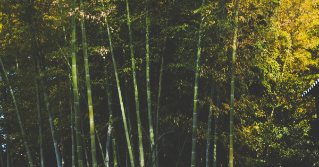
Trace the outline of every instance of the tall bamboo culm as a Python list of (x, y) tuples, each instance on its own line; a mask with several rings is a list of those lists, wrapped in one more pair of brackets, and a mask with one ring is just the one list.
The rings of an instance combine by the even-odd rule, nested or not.
[(238, 22), (239, 1), (240, 0), (237, 0), (236, 5), (235, 24), (233, 43), (232, 62), (232, 67), (231, 82), (231, 86), (230, 105), (230, 133), (229, 138), (230, 136), (229, 151), (229, 167), (233, 167), (233, 119), (234, 101), (234, 92), (235, 82), (234, 78), (235, 72), (235, 60), (236, 52), (237, 40)]
[(154, 138), (154, 134), (152, 118), (151, 103), (150, 85), (149, 62), (149, 27), (148, 8), (148, 0), (145, 0), (146, 4), (146, 42), (146, 79), (147, 95), (148, 113), (149, 127), (151, 147), (150, 148), (152, 157), (151, 162), (151, 166), (155, 166), (155, 155)]
[[(126, 138), (129, 152), (131, 164), (131, 167), (134, 167), (134, 162), (131, 145), (129, 136), (128, 131), (126, 119), (124, 107), (122, 98), (120, 86), (119, 81), (116, 64), (113, 51), (112, 43), (111, 39), (111, 35), (108, 24), (107, 16), (105, 16), (105, 21), (107, 28), (108, 37), (109, 41), (110, 49), (112, 57), (114, 71), (116, 79), (116, 83), (117, 85), (119, 98), (122, 114), (123, 121)], [(103, 12), (104, 10), (104, 4), (102, 0)]]
[[(200, 46), (202, 27), (202, 13), (201, 15), (200, 22), (199, 35), (197, 47), (198, 49), (197, 53), (195, 78), (194, 91), (194, 95), (193, 114), (193, 119), (192, 138), (192, 144), (191, 163), (191, 167), (195, 167), (196, 165), (196, 152), (197, 130), (197, 105), (198, 97), (197, 99), (198, 83), (198, 77), (199, 65), (199, 61), (201, 53), (201, 44)], [(205, 1), (203, 0), (202, 2), (202, 6), (204, 6)]]
[(79, 167), (83, 167), (83, 159), (82, 150), (81, 131), (81, 125), (80, 115), (79, 98), (77, 82), (77, 72), (76, 67), (77, 69), (76, 62), (76, 50), (75, 46), (76, 38), (75, 17), (75, 0), (72, 0), (72, 24), (71, 22), (72, 29), (71, 27), (72, 35), (71, 45), (72, 53), (72, 70), (73, 90), (74, 99), (75, 115), (75, 119), (76, 137), (77, 153), (78, 165)]
[(136, 79), (135, 63), (133, 47), (132, 34), (131, 27), (131, 23), (129, 9), (129, 5), (128, 0), (126, 0), (127, 19), (127, 23), (129, 31), (130, 46), (131, 56), (132, 65), (133, 79), (134, 88), (135, 96), (136, 113), (137, 119), (138, 129), (139, 147), (139, 152), (140, 158), (139, 156), (140, 163), (140, 167), (144, 167), (145, 162), (144, 161), (144, 155), (142, 137), (142, 133), (140, 117), (139, 110), (139, 104), (138, 91)]
[(31, 156), (30, 150), (27, 142), (25, 133), (23, 127), (23, 126), (20, 115), (17, 104), (16, 102), (14, 93), (10, 84), (9, 79), (7, 75), (7, 73), (4, 67), (1, 57), (0, 58), (0, 63), (8, 85), (14, 105), (18, 119), (20, 128), (22, 135), (24, 144), (26, 151), (27, 156), (29, 165), (31, 167), (33, 167), (33, 162)]
[(97, 167), (96, 149), (95, 140), (94, 120), (94, 118), (93, 107), (91, 89), (90, 78), (88, 61), (87, 46), (86, 40), (85, 23), (85, 17), (84, 19), (85, 14), (83, 8), (83, 0), (80, 0), (80, 10), (82, 14), (81, 24), (82, 34), (83, 53), (84, 57), (85, 72), (87, 89), (88, 103), (89, 112), (90, 128), (91, 149), (92, 161), (92, 165), (93, 167)]

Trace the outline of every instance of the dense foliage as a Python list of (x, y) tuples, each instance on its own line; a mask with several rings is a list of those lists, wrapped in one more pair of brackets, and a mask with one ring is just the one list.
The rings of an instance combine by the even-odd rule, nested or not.
[[(58, 166), (56, 157), (60, 156), (62, 166), (72, 166), (72, 138), (75, 144), (75, 131), (82, 134), (83, 158), (83, 166), (92, 165), (91, 144), (96, 144), (97, 166), (103, 166), (105, 157), (111, 166), (130, 166), (131, 161), (140, 166), (141, 149), (145, 166), (191, 166), (192, 138), (196, 61), (199, 49), (201, 54), (198, 65), (197, 114), (196, 166), (205, 166), (207, 140), (211, 140), (209, 159), (212, 167), (216, 156), (216, 166), (228, 166), (231, 88), (233, 41), (235, 26), (236, 1), (206, 0), (202, 6), (202, 1), (184, 0), (129, 0), (130, 29), (128, 25), (127, 3), (123, 0), (105, 0), (103, 8), (100, 0), (84, 0), (80, 10), (80, 1), (75, 1), (75, 13), (72, 12), (71, 0), (0, 0), (0, 54), (8, 79), (1, 68), (0, 96), (1, 114), (0, 121), (1, 165), (20, 166), (28, 166), (27, 153), (9, 86), (5, 81), (9, 80), (16, 100), (33, 163), (36, 167), (41, 165), (39, 129), (42, 125), (43, 154), (44, 166)], [(239, 2), (237, 44), (234, 83), (233, 161), (235, 166), (319, 166), (319, 130), (315, 105), (315, 98), (311, 96), (301, 97), (302, 93), (319, 77), (319, 0), (248, 0)], [(83, 127), (75, 129), (70, 109), (74, 112), (72, 84), (71, 61), (73, 47), (76, 53), (80, 116), (77, 124)], [(94, 121), (90, 129), (87, 88), (87, 83), (91, 83), (92, 101), (94, 108)], [(71, 17), (75, 14), (75, 45), (71, 47), (72, 31)], [(88, 56), (89, 80), (86, 80), (85, 64), (83, 60), (85, 51)], [(128, 128), (124, 128), (121, 103), (124, 103), (126, 120)], [(51, 110), (55, 133), (50, 126), (48, 106)], [(163, 74), (161, 89), (159, 84), (162, 61), (164, 55)], [(134, 160), (130, 159), (127, 143), (131, 143)], [(112, 45), (117, 71), (114, 70), (110, 44)], [(108, 147), (109, 157), (105, 155), (107, 140), (112, 142)], [(37, 103), (40, 110), (42, 123), (39, 123)], [(138, 123), (140, 118), (142, 132), (138, 134)], [(85, 26), (85, 36), (82, 35), (81, 24)], [(91, 143), (90, 131), (93, 138), (95, 133), (96, 141)], [(54, 137), (60, 150), (54, 148)], [(38, 88), (40, 100), (38, 104), (36, 94)], [(116, 82), (115, 72), (119, 79), (119, 89)], [(149, 80), (150, 96), (146, 95)], [(118, 88), (124, 97), (119, 100)], [(75, 164), (78, 165), (77, 154), (75, 150)], [(107, 31), (108, 27), (112, 38), (112, 43)], [(142, 134), (142, 146), (138, 135)], [(209, 126), (207, 118), (213, 119)], [(40, 79), (44, 79), (44, 90)], [(216, 144), (216, 155), (212, 152)], [(37, 65), (33, 62), (39, 56)], [(83, 43), (88, 46), (83, 46), (82, 37), (86, 38)], [(36, 78), (39, 82), (39, 87), (35, 83)], [(109, 28), (104, 20), (106, 16)], [(153, 126), (150, 131), (150, 119)], [(211, 126), (211, 133), (206, 129)], [(48, 94), (45, 100), (44, 91)], [(135, 109), (139, 109), (139, 117)], [(217, 136), (214, 136), (215, 126)], [(217, 143), (212, 142), (217, 137)], [(111, 119), (109, 112), (112, 108)], [(150, 111), (147, 104), (151, 104)]]

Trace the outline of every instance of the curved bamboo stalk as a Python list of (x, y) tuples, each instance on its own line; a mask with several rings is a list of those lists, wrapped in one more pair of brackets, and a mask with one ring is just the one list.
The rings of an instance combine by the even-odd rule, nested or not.
[[(201, 18), (199, 31), (199, 35), (197, 47), (198, 49), (197, 53), (196, 68), (195, 77), (194, 94), (193, 119), (192, 139), (192, 149), (191, 162), (191, 166), (194, 167), (195, 167), (196, 163), (196, 152), (197, 130), (197, 105), (198, 97), (197, 99), (198, 81), (199, 61), (201, 53), (201, 44), (200, 46), (202, 27), (202, 20), (203, 16), (201, 14)], [(202, 6), (204, 6), (205, 0), (202, 1)]]
[(10, 84), (9, 79), (7, 75), (7, 73), (4, 67), (1, 57), (0, 58), (0, 64), (2, 67), (3, 72), (5, 76), (7, 82), (11, 95), (11, 96), (13, 100), (14, 106), (16, 110), (17, 117), (18, 117), (19, 124), (23, 139), (25, 148), (26, 148), (26, 152), (29, 163), (30, 164), (28, 165), (33, 167), (33, 162), (31, 156), (30, 150), (27, 142), (25, 133), (23, 127), (23, 126), (20, 115), (17, 104), (16, 102), (14, 93)]
[[(151, 102), (150, 86), (149, 61), (149, 28), (148, 11), (148, 0), (144, 1), (146, 2), (146, 79), (147, 95), (148, 113), (149, 127), (151, 146), (150, 148), (152, 157), (150, 165), (152, 166), (156, 165), (155, 164), (155, 157), (154, 140), (154, 133), (152, 119)], [(153, 164), (154, 162), (154, 165)]]
[(234, 90), (235, 84), (234, 86), (235, 79), (234, 81), (235, 69), (235, 60), (237, 40), (238, 22), (239, 1), (240, 0), (237, 0), (236, 5), (235, 24), (234, 36), (233, 40), (233, 44), (232, 61), (232, 71), (231, 82), (231, 86), (230, 105), (230, 133), (229, 138), (230, 136), (229, 153), (229, 167), (233, 167), (233, 119), (234, 101)]
[[(124, 108), (123, 103), (120, 86), (119, 84), (119, 80), (117, 70), (116, 64), (114, 56), (112, 44), (111, 39), (111, 34), (109, 29), (107, 17), (105, 15), (105, 21), (107, 28), (108, 37), (109, 39), (110, 49), (112, 57), (114, 72), (115, 72), (116, 82), (118, 90), (119, 99), (121, 108), (123, 121), (125, 132), (127, 143), (128, 146), (131, 163), (131, 167), (134, 167), (134, 161), (132, 151), (131, 144), (128, 132), (127, 124), (126, 119), (125, 112)], [(102, 0), (103, 10), (104, 12), (104, 4)]]
[(82, 37), (83, 50), (84, 60), (85, 71), (86, 79), (87, 90), (88, 102), (89, 113), (90, 125), (90, 132), (91, 146), (92, 164), (93, 167), (97, 167), (96, 149), (95, 140), (94, 121), (93, 105), (92, 98), (91, 89), (90, 78), (88, 60), (87, 48), (86, 37), (84, 15), (85, 15), (83, 9), (83, 0), (80, 0), (80, 9), (82, 17), (81, 21)]
[(132, 65), (133, 79), (134, 88), (135, 96), (136, 113), (137, 119), (138, 129), (139, 147), (139, 152), (140, 158), (139, 156), (140, 162), (140, 167), (144, 167), (145, 164), (144, 159), (144, 155), (142, 139), (142, 133), (140, 117), (139, 110), (139, 104), (138, 91), (136, 79), (135, 64), (134, 54), (133, 47), (132, 37), (131, 24), (129, 10), (129, 5), (128, 0), (126, 0), (127, 19), (127, 23), (129, 31), (130, 44), (131, 56)]
[(75, 113), (75, 117), (76, 137), (77, 152), (78, 160), (78, 165), (79, 167), (83, 167), (83, 160), (82, 149), (81, 132), (80, 117), (79, 98), (77, 78), (76, 55), (76, 50), (75, 46), (76, 38), (75, 17), (75, 0), (72, 0), (72, 29), (72, 38), (71, 42), (72, 54), (72, 71), (73, 89), (74, 99)]

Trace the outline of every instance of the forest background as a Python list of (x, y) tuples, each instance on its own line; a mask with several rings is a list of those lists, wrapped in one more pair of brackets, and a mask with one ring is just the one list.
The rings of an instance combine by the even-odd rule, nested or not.
[[(151, 0), (147, 1), (137, 0), (111, 0), (102, 2), (97, 0), (78, 2), (67, 0), (0, 0), (0, 53), (4, 68), (1, 71), (1, 116), (0, 121), (1, 131), (0, 142), (2, 146), (0, 152), (1, 166), (27, 166), (31, 163), (35, 166), (79, 166), (83, 162), (83, 166), (188, 166), (196, 161), (196, 166), (225, 166), (229, 165), (230, 116), (233, 40), (237, 48), (235, 61), (234, 84), (233, 166), (318, 166), (319, 132), (314, 96), (301, 97), (302, 93), (318, 79), (319, 43), (319, 0), (239, 0), (238, 18), (236, 14), (236, 1)], [(197, 112), (195, 137), (196, 155), (192, 154), (193, 111)], [(72, 89), (75, 71), (78, 78), (79, 104)], [(76, 144), (83, 147), (83, 151), (75, 150)], [(237, 40), (233, 37), (238, 24)], [(198, 87), (198, 94), (196, 100), (194, 87)], [(71, 57), (77, 64), (71, 67)], [(88, 56), (88, 61), (83, 61), (84, 56)], [(123, 98), (119, 98), (119, 87)], [(88, 92), (92, 92), (91, 104), (90, 97)], [(198, 99), (196, 108), (193, 102)], [(195, 76), (198, 72), (198, 82)], [(75, 135), (76, 128), (79, 136)]]

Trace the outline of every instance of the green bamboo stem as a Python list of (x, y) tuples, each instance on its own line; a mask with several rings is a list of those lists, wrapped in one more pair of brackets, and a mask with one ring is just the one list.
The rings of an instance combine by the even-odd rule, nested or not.
[(131, 24), (129, 10), (129, 5), (128, 0), (126, 0), (127, 18), (127, 23), (129, 31), (130, 44), (131, 58), (132, 64), (133, 80), (135, 96), (136, 113), (137, 119), (138, 129), (139, 147), (139, 152), (140, 158), (139, 156), (140, 162), (140, 166), (143, 167), (144, 167), (145, 164), (144, 159), (144, 155), (142, 139), (142, 133), (140, 117), (139, 110), (139, 104), (138, 91), (136, 79), (135, 64), (134, 54), (133, 47), (132, 37)]
[(231, 87), (230, 106), (230, 133), (229, 138), (230, 136), (229, 153), (229, 167), (233, 167), (233, 119), (234, 101), (234, 90), (235, 84), (234, 86), (235, 79), (234, 81), (235, 69), (235, 61), (237, 41), (238, 22), (239, 3), (239, 0), (237, 0), (236, 3), (236, 7), (235, 22), (235, 26), (233, 42), (232, 62), (232, 70), (231, 83)]
[(210, 153), (209, 148), (210, 148), (210, 144), (211, 138), (210, 140), (211, 132), (211, 126), (213, 111), (212, 113), (213, 109), (213, 102), (214, 86), (214, 77), (212, 77), (212, 85), (210, 98), (209, 103), (210, 107), (209, 108), (208, 120), (207, 137), (206, 155), (206, 167), (209, 167), (210, 165), (210, 160), (209, 162), (210, 158), (208, 157), (210, 157)]
[(26, 136), (24, 131), (23, 126), (20, 115), (17, 104), (16, 102), (14, 93), (10, 84), (9, 79), (7, 75), (7, 73), (4, 67), (1, 57), (0, 58), (0, 63), (2, 67), (3, 72), (5, 76), (7, 82), (11, 95), (11, 96), (13, 100), (14, 106), (16, 110), (16, 113), (18, 118), (19, 124), (23, 139), (25, 148), (26, 150), (27, 157), (29, 162), (28, 161), (30, 167), (31, 166), (33, 167), (33, 162), (31, 156), (30, 150), (27, 142)]
[[(131, 144), (128, 132), (127, 124), (126, 119), (125, 112), (124, 108), (123, 103), (120, 86), (119, 84), (119, 80), (117, 70), (116, 64), (114, 56), (112, 44), (111, 39), (111, 34), (109, 28), (107, 17), (105, 15), (105, 21), (107, 28), (108, 37), (109, 39), (110, 49), (112, 57), (114, 72), (115, 72), (116, 82), (118, 90), (119, 99), (121, 108), (123, 121), (125, 132), (127, 143), (128, 146), (131, 163), (131, 167), (134, 167), (134, 161), (132, 151)], [(102, 0), (103, 10), (104, 12), (104, 4)]]
[(149, 28), (148, 11), (148, 0), (145, 0), (146, 4), (146, 78), (147, 96), (148, 112), (149, 128), (151, 145), (150, 150), (152, 150), (152, 154), (151, 152), (152, 158), (151, 162), (152, 160), (151, 166), (155, 166), (155, 157), (154, 140), (154, 133), (152, 119), (151, 102), (150, 86), (149, 61)]
[(95, 140), (94, 120), (93, 106), (91, 90), (90, 78), (88, 61), (87, 46), (86, 40), (85, 23), (84, 19), (85, 20), (84, 16), (85, 14), (83, 10), (83, 0), (80, 0), (80, 10), (82, 13), (81, 25), (82, 33), (82, 41), (83, 47), (84, 63), (85, 67), (86, 83), (87, 87), (88, 105), (89, 110), (90, 128), (90, 132), (91, 146), (92, 164), (93, 167), (97, 167), (96, 149)]
[[(203, 16), (201, 14), (201, 18), (199, 31), (199, 35), (197, 47), (198, 49), (197, 54), (195, 78), (194, 91), (194, 97), (193, 120), (192, 137), (192, 146), (191, 163), (191, 167), (195, 167), (196, 163), (196, 150), (197, 132), (197, 105), (198, 97), (197, 99), (198, 83), (198, 77), (199, 65), (199, 61), (201, 53), (201, 44), (200, 46), (202, 27), (202, 20)], [(205, 0), (202, 1), (202, 6), (204, 6)]]
[(77, 78), (76, 54), (76, 50), (75, 46), (76, 38), (75, 18), (75, 0), (72, 0), (72, 38), (71, 42), (72, 54), (72, 69), (73, 89), (74, 99), (75, 113), (75, 117), (76, 137), (77, 152), (78, 160), (78, 165), (79, 167), (83, 167), (83, 160), (82, 149), (81, 132), (80, 117), (79, 98)]
[(37, 72), (37, 66), (36, 59), (34, 59), (34, 63), (35, 77), (36, 93), (37, 104), (38, 116), (39, 132), (39, 141), (40, 147), (41, 167), (44, 167), (44, 155), (43, 148), (42, 131), (42, 126), (41, 109), (40, 104), (39, 89), (37, 75), (38, 75)]

